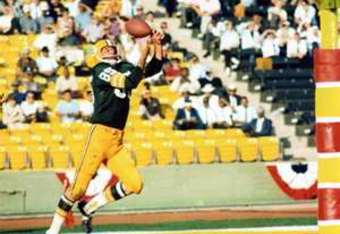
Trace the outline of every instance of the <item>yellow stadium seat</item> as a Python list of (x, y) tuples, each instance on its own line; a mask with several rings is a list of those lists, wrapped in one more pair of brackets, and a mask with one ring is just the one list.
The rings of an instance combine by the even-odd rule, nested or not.
[(31, 134), (29, 126), (26, 126), (21, 129), (17, 129), (13, 130), (10, 131), (12, 136), (20, 137), (21, 138), (28, 138), (32, 135)]
[(151, 144), (146, 143), (138, 146), (133, 147), (134, 156), (135, 156), (136, 165), (139, 166), (147, 166), (153, 163), (153, 153)]
[(33, 147), (35, 148), (28, 149), (28, 155), (31, 161), (32, 169), (45, 169), (46, 167), (46, 156), (47, 148), (45, 147)]
[(259, 138), (259, 147), (261, 155), (261, 159), (265, 161), (274, 161), (279, 159), (280, 154), (280, 150), (279, 139), (275, 137), (263, 137)]
[(50, 134), (51, 132), (51, 124), (49, 123), (32, 123), (30, 126), (30, 130), (32, 134), (43, 135)]
[(246, 138), (242, 139), (239, 139), (238, 142), (238, 148), (240, 155), (240, 160), (245, 162), (249, 162), (256, 161), (258, 158), (258, 142), (256, 138)]
[(241, 129), (227, 129), (225, 133), (225, 137), (230, 138), (241, 138), (245, 137), (245, 135)]
[(166, 141), (169, 137), (169, 132), (167, 131), (162, 131), (161, 129), (159, 130), (155, 130), (152, 132), (151, 132), (150, 136), (150, 140), (153, 142), (157, 142)]
[(172, 129), (172, 122), (173, 121), (164, 119), (162, 120), (158, 120), (152, 121), (152, 125), (154, 130)]
[(158, 142), (152, 143), (152, 148), (154, 149), (156, 157), (156, 163), (159, 165), (168, 165), (173, 163), (174, 159), (174, 150), (172, 144), (169, 144), (171, 143), (164, 141), (166, 142)]
[(170, 132), (173, 133), (169, 136), (172, 138), (178, 139), (182, 139), (182, 140), (187, 138), (187, 134), (186, 131), (175, 130), (175, 131)]
[(47, 138), (43, 138), (43, 144), (51, 148), (58, 147), (62, 144), (63, 136), (61, 136), (63, 135), (53, 134), (51, 135)]
[(73, 164), (74, 167), (78, 167), (78, 166), (80, 163), (83, 156), (83, 154), (84, 144), (79, 142), (69, 142), (68, 145), (70, 149), (71, 157)]
[(0, 170), (4, 169), (6, 168), (6, 164), (7, 158), (6, 151), (5, 147), (0, 147)]
[(7, 129), (3, 129), (1, 130), (0, 131), (0, 142), (4, 140), (4, 139), (9, 137), (10, 135), (9, 131)]
[(22, 138), (22, 144), (26, 146), (34, 145), (38, 145), (42, 144), (43, 137), (39, 135), (31, 135), (31, 136), (26, 138)]
[(180, 164), (190, 164), (194, 162), (194, 154), (195, 156), (194, 147), (194, 143), (193, 141), (185, 140), (180, 140), (178, 141), (173, 143), (175, 151), (176, 151), (177, 161)]
[(10, 163), (10, 168), (16, 170), (20, 170), (25, 169), (28, 167), (27, 154), (27, 149), (24, 147), (19, 146), (15, 148), (13, 148), (9, 150), (6, 148)]
[(199, 163), (203, 164), (204, 163), (212, 163), (216, 161), (216, 151), (215, 142), (210, 140), (201, 139), (197, 141), (195, 141), (195, 147), (197, 151), (198, 155), (198, 159)]
[(226, 130), (216, 129), (210, 129), (205, 131), (206, 135), (206, 138), (213, 139), (217, 139), (221, 138), (225, 139), (226, 137)]
[(236, 140), (227, 140), (221, 139), (216, 142), (216, 146), (218, 150), (221, 162), (226, 163), (233, 162), (237, 160), (237, 144)]
[(14, 136), (10, 136), (8, 137), (2, 138), (0, 141), (0, 145), (5, 146), (13, 145), (18, 146), (21, 142), (21, 138), (19, 137)]
[(54, 149), (50, 149), (49, 154), (52, 161), (52, 167), (55, 168), (68, 168), (70, 164), (69, 155), (69, 148), (67, 147), (58, 147)]

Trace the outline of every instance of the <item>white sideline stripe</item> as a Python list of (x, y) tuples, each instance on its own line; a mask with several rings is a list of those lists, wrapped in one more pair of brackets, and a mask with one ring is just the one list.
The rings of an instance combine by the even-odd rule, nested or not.
[(338, 225), (336, 226), (340, 225), (340, 220), (326, 220), (324, 221), (318, 221), (318, 225), (323, 226), (333, 226)]
[(316, 119), (316, 123), (339, 123), (340, 121), (340, 117), (317, 117)]
[(330, 188), (330, 189), (334, 188), (335, 189), (340, 189), (340, 183), (318, 183), (318, 189), (326, 189)]
[[(296, 231), (318, 231), (318, 227), (316, 226), (280, 226), (276, 227), (272, 227), (254, 228), (241, 228), (219, 229), (195, 229), (187, 230), (165, 231), (154, 231), (156, 230), (148, 231), (136, 231), (114, 232), (95, 232), (92, 234), (132, 234), (130, 233), (139, 234), (159, 234), (157, 233), (164, 234), (189, 233), (193, 233), (196, 232), (200, 233), (219, 232), (223, 233), (238, 232), (254, 232), (252, 233), (261, 232), (266, 232), (270, 233), (274, 231), (281, 231), (285, 232), (285, 231), (289, 232)], [(72, 233), (75, 234), (82, 234), (80, 233)]]
[(336, 158), (340, 158), (340, 152), (336, 152), (324, 153), (319, 153), (321, 152), (317, 153), (318, 158), (323, 159)]
[(331, 88), (340, 87), (340, 82), (316, 82), (316, 88)]

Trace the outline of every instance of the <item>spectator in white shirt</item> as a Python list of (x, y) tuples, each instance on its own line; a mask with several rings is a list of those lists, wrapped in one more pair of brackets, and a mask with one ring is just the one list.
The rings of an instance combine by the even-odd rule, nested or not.
[(131, 17), (135, 16), (137, 6), (141, 5), (140, 4), (140, 0), (122, 0), (122, 4), (120, 14), (122, 16)]
[(209, 23), (211, 20), (212, 16), (218, 14), (221, 10), (221, 5), (219, 0), (199, 0), (195, 6), (193, 3), (192, 7), (193, 9), (200, 18), (201, 16), (201, 22), (200, 29), (201, 33), (205, 33), (207, 31), (207, 27)]
[(220, 50), (223, 55), (224, 55), (225, 63), (225, 67), (227, 68), (231, 67), (231, 59), (233, 54), (235, 54), (240, 45), (240, 39), (239, 35), (234, 29), (233, 25), (231, 21), (226, 21), (225, 23), (226, 29), (224, 33), (222, 35), (220, 39)]
[(21, 104), (22, 105), (20, 105), (26, 122), (28, 123), (35, 122), (36, 118), (36, 115), (40, 106), (35, 100), (34, 95), (34, 93), (30, 92), (28, 92), (26, 96), (25, 102), (24, 100)]
[(206, 77), (207, 69), (207, 67), (201, 63), (198, 57), (196, 56), (195, 55), (192, 59), (192, 64), (189, 68), (189, 78), (194, 81), (199, 79), (202, 78)]
[(286, 21), (287, 19), (287, 13), (283, 8), (284, 4), (283, 0), (274, 0), (272, 1), (274, 6), (268, 8), (268, 20), (271, 28), (277, 28), (279, 24), (280, 21)]
[(206, 84), (202, 89), (201, 91), (204, 93), (202, 96), (200, 96), (198, 100), (200, 104), (198, 105), (203, 105), (204, 99), (207, 98), (208, 98), (210, 108), (218, 108), (219, 104), (219, 96), (213, 93), (215, 89), (211, 84)]
[(200, 117), (205, 128), (213, 128), (213, 127), (216, 123), (216, 113), (215, 113), (213, 108), (210, 107), (209, 102), (209, 97), (204, 97), (203, 100), (203, 105), (200, 105), (197, 109)]
[(296, 33), (288, 40), (287, 45), (287, 57), (290, 58), (297, 58), (301, 59), (305, 57), (308, 51), (307, 50), (307, 43), (305, 39), (300, 39), (300, 37), (298, 33)]
[(79, 106), (80, 116), (83, 121), (89, 121), (92, 115), (94, 110), (93, 103), (93, 96), (91, 91), (87, 91), (84, 95), (84, 99), (83, 99), (79, 102)]
[(24, 116), (22, 112), (22, 110), (18, 104), (17, 106), (14, 96), (10, 95), (7, 98), (6, 103), (4, 103), (3, 108), (3, 113), (2, 120), (3, 124), (7, 125), (7, 127), (11, 129), (20, 128), (22, 125), (24, 121)]
[(80, 113), (79, 110), (79, 105), (77, 101), (72, 99), (71, 91), (70, 90), (66, 90), (63, 94), (63, 100), (60, 100), (57, 105), (56, 109), (56, 113), (58, 117), (59, 116), (62, 123), (66, 123), (75, 122), (78, 118)]
[(262, 37), (263, 39), (262, 46), (261, 51), (262, 49), (262, 55), (265, 59), (266, 58), (277, 56), (280, 54), (280, 50), (277, 38), (276, 39), (275, 31), (273, 30), (267, 30), (263, 33)]
[(281, 20), (279, 29), (276, 32), (277, 39), (280, 49), (280, 55), (286, 56), (286, 46), (288, 41), (290, 37), (294, 35), (295, 31), (290, 25), (289, 21), (282, 21)]
[(58, 41), (57, 35), (53, 26), (49, 24), (48, 24), (44, 26), (41, 33), (37, 35), (37, 36), (33, 44), (34, 47), (39, 49), (40, 51), (43, 47), (47, 47), (49, 50), (50, 55), (53, 56), (55, 55), (57, 44), (57, 39)]
[(316, 10), (313, 6), (309, 4), (308, 0), (300, 0), (296, 8), (294, 13), (294, 17), (295, 23), (299, 24), (298, 25), (306, 23), (311, 24), (315, 24), (316, 16)]
[(236, 127), (237, 126), (241, 126), (245, 124), (246, 123), (250, 123), (253, 119), (257, 118), (257, 113), (255, 108), (251, 106), (249, 106), (249, 102), (247, 97), (242, 97), (241, 100), (241, 105), (235, 107), (235, 112), (234, 110), (233, 119)]
[(70, 72), (68, 68), (66, 67), (62, 67), (61, 70), (61, 75), (57, 78), (56, 83), (56, 89), (58, 94), (60, 95), (66, 90), (71, 90), (72, 94), (73, 97), (77, 96), (78, 92), (78, 88), (77, 79), (73, 76), (70, 75)]
[(171, 84), (169, 89), (175, 92), (178, 92), (184, 88), (188, 89), (189, 92), (193, 94), (197, 92), (200, 88), (200, 82), (199, 84), (198, 80), (190, 80), (189, 77), (189, 72), (188, 68), (182, 68), (181, 73), (181, 75), (175, 78)]
[(41, 51), (41, 55), (38, 59), (37, 57), (37, 63), (39, 74), (47, 78), (52, 78), (55, 74), (58, 65), (55, 59), (51, 57), (49, 53), (49, 49), (47, 47), (43, 47)]
[(196, 98), (192, 96), (190, 96), (188, 87), (183, 85), (179, 91), (181, 93), (181, 97), (176, 100), (173, 104), (172, 107), (175, 112), (179, 109), (184, 108), (185, 104), (185, 100), (189, 100), (191, 101), (193, 106), (196, 107), (198, 106)]
[(29, 6), (29, 10), (32, 18), (37, 20), (38, 19), (42, 16), (42, 10), (41, 8), (42, 4), (46, 4), (44, 2), (40, 2), (40, 0), (32, 0), (28, 6)]
[(232, 113), (232, 109), (229, 104), (227, 100), (222, 97), (220, 97), (218, 103), (219, 104), (218, 107), (214, 108), (214, 110), (216, 114), (216, 123), (214, 127), (217, 128), (228, 128), (233, 126)]
[(318, 48), (320, 47), (321, 39), (321, 33), (318, 27), (316, 26), (312, 26), (314, 27), (310, 27), (307, 32), (307, 42), (308, 50), (310, 53), (312, 52), (314, 48)]
[(10, 33), (10, 32), (12, 28), (12, 21), (14, 17), (13, 11), (9, 7), (5, 7), (2, 9), (2, 13), (3, 13), (0, 17), (0, 33), (2, 34), (6, 34)]
[(91, 23), (86, 26), (85, 27), (82, 33), (83, 37), (85, 38), (87, 42), (92, 43), (96, 42), (99, 39), (103, 37), (103, 28), (101, 24), (99, 23), (98, 19), (94, 16), (92, 16)]

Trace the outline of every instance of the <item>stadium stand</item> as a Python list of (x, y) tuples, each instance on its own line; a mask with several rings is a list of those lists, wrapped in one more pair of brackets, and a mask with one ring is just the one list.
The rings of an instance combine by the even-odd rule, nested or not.
[[(67, 168), (77, 166), (81, 159), (82, 148), (90, 124), (77, 116), (71, 123), (62, 123), (55, 110), (62, 97), (57, 92), (55, 81), (60, 76), (58, 70), (66, 65), (60, 63), (60, 58), (66, 55), (71, 74), (77, 81), (78, 93), (72, 97), (79, 109), (86, 100), (82, 97), (89, 89), (89, 72), (94, 41), (87, 35), (82, 34), (79, 28), (82, 22), (78, 22), (77, 12), (69, 11), (70, 15), (75, 16), (75, 25), (67, 40), (60, 37), (54, 46), (47, 43), (54, 59), (59, 62), (56, 73), (50, 78), (44, 77), (42, 73), (35, 70), (29, 59), (24, 60), (25, 66), (17, 62), (25, 51), (34, 62), (38, 58), (42, 45), (37, 45), (38, 38), (45, 36), (43, 28), (38, 30), (36, 34), (25, 34), (15, 27), (0, 37), (0, 45), (7, 49), (0, 52), (0, 92), (11, 90), (16, 103), (12, 106), (6, 102), (2, 107), (2, 119), (7, 128), (0, 130), (0, 169), (24, 169)], [(258, 137), (250, 137), (242, 131), (242, 126), (235, 126), (225, 129), (217, 129), (210, 125), (204, 130), (174, 131), (172, 124), (177, 111), (172, 107), (181, 97), (182, 90), (173, 92), (169, 87), (167, 77), (161, 75), (147, 80), (149, 88), (142, 84), (131, 94), (131, 111), (126, 131), (126, 147), (138, 166), (201, 163), (228, 163), (236, 161), (244, 162), (280, 160), (282, 156), (281, 143), (277, 136)], [(274, 3), (275, 7), (270, 4), (257, 1), (244, 8), (240, 5), (225, 6), (232, 2), (222, 1), (220, 14), (212, 16), (207, 27), (200, 25), (194, 20), (193, 24), (183, 17), (191, 10), (181, 1), (176, 12), (182, 12), (183, 27), (191, 28), (194, 36), (204, 39), (211, 34), (215, 40), (211, 47), (203, 45), (216, 60), (221, 56), (220, 45), (223, 41), (222, 32), (217, 35), (214, 30), (222, 26), (226, 19), (234, 24), (234, 28), (238, 31), (239, 45), (231, 51), (226, 70), (227, 73), (234, 70), (242, 74), (241, 79), (247, 80), (252, 91), (261, 91), (262, 101), (272, 103), (273, 109), (282, 108), (287, 117), (287, 123), (311, 129), (302, 134), (312, 134), (314, 119), (314, 86), (312, 80), (310, 53), (309, 48), (305, 58), (288, 58), (286, 54), (277, 54), (264, 58), (260, 47), (252, 51), (243, 48), (241, 28), (243, 22), (257, 23), (257, 16), (262, 17), (259, 32), (263, 32), (272, 25), (267, 13), (274, 7), (283, 10)], [(191, 73), (197, 72), (198, 89), (194, 90), (195, 86), (190, 77), (189, 86), (184, 88), (184, 92), (189, 92), (189, 97), (194, 100), (193, 104), (201, 105), (202, 89), (207, 83), (212, 84), (214, 88), (213, 94), (225, 98), (231, 110), (240, 104), (234, 104), (227, 90), (219, 83), (224, 83), (201, 64), (194, 61), (194, 51), (187, 51), (171, 39), (163, 45), (167, 50), (167, 61), (178, 58), (180, 69), (188, 68)], [(116, 19), (106, 17), (119, 13), (123, 16), (130, 13), (120, 11), (125, 0), (101, 0), (93, 12), (97, 20), (92, 26), (101, 25), (102, 35), (108, 37), (115, 37), (117, 28), (110, 31), (108, 26), (114, 28)], [(140, 115), (139, 102), (145, 89), (151, 89), (153, 97), (159, 100), (165, 118), (143, 120)], [(8, 111), (22, 116), (20, 105), (28, 90), (34, 92), (36, 98), (34, 106), (36, 115), (31, 123), (25, 122), (25, 118), (9, 119)], [(287, 20), (292, 25), (297, 25), (292, 2), (288, 1), (284, 8), (288, 15)], [(40, 122), (37, 114), (41, 108), (48, 111), (48, 119)], [(80, 46), (65, 46), (64, 43), (72, 43), (73, 37), (81, 40)], [(56, 26), (51, 27), (53, 36), (58, 28), (58, 20), (62, 16), (56, 16)], [(168, 73), (167, 69), (171, 64), (167, 62), (164, 67), (164, 74)], [(171, 33), (167, 32), (163, 23), (163, 32), (171, 38)], [(87, 6), (85, 15), (93, 10)], [(306, 1), (298, 1), (298, 6)], [(318, 24), (313, 21), (313, 29)], [(284, 50), (285, 46), (280, 46), (280, 51)], [(30, 68), (20, 70), (21, 66)], [(202, 19), (203, 25), (207, 19)], [(195, 106), (198, 110), (202, 106)], [(156, 25), (155, 21), (149, 24)], [(236, 9), (234, 13), (231, 9)]]

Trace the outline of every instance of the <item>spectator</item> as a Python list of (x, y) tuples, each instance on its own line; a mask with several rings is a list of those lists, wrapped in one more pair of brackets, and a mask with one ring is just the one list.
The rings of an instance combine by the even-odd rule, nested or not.
[(196, 109), (192, 107), (192, 103), (190, 99), (186, 99), (185, 102), (184, 108), (180, 108), (177, 112), (173, 123), (174, 129), (179, 130), (201, 129), (204, 127), (202, 122)]
[(46, 25), (50, 25), (54, 24), (54, 19), (52, 15), (52, 13), (49, 7), (48, 2), (41, 2), (41, 9), (42, 13), (41, 17), (38, 18), (39, 30), (42, 31), (44, 27), (48, 26)]
[(59, 38), (61, 47), (62, 46), (75, 46), (80, 44), (80, 40), (78, 36), (76, 35), (75, 30), (75, 23), (73, 19), (69, 14), (69, 11), (66, 9), (64, 9), (61, 17), (58, 18), (57, 25), (58, 38)]
[(198, 111), (200, 118), (201, 119), (205, 129), (209, 128), (213, 128), (216, 124), (216, 114), (213, 108), (210, 107), (209, 102), (209, 97), (204, 97), (203, 100), (203, 105), (199, 106)]
[(191, 61), (192, 64), (189, 68), (189, 78), (194, 81), (204, 77), (206, 76), (207, 67), (201, 63), (199, 58), (195, 55), (194, 55)]
[(206, 98), (208, 98), (210, 108), (217, 108), (219, 105), (219, 96), (213, 93), (215, 89), (211, 84), (206, 84), (202, 89), (203, 94), (199, 99), (200, 106), (201, 105), (203, 105), (205, 97)]
[(140, 5), (140, 0), (122, 0), (122, 4), (121, 8), (120, 13), (121, 16), (132, 17), (136, 15), (136, 11), (137, 9)]
[(273, 6), (268, 8), (268, 19), (270, 28), (275, 29), (277, 29), (278, 26), (280, 21), (286, 21), (288, 16), (286, 11), (283, 9), (284, 3), (284, 1), (282, 0), (273, 0)]
[(20, 106), (22, 110), (24, 117), (26, 123), (29, 123), (36, 122), (36, 117), (38, 110), (40, 106), (35, 100), (34, 93), (30, 92), (28, 92), (26, 96), (26, 98), (24, 102), (22, 102)]
[(200, 84), (199, 82), (194, 80), (194, 81), (189, 79), (189, 72), (188, 68), (185, 68), (181, 69), (181, 74), (174, 79), (170, 86), (170, 90), (177, 92), (180, 92), (180, 90), (185, 89), (187, 89), (189, 93), (195, 93), (199, 90), (200, 86)]
[(257, 111), (257, 118), (252, 120), (250, 123), (246, 124), (242, 127), (244, 131), (250, 135), (251, 136), (257, 137), (262, 136), (268, 136), (272, 135), (272, 121), (269, 119), (265, 117), (265, 112), (263, 108), (261, 107), (259, 107)]
[(28, 66), (24, 72), (23, 76), (20, 81), (25, 90), (25, 91), (29, 92), (29, 91), (34, 93), (36, 98), (40, 100), (41, 96), (42, 89), (41, 85), (35, 82), (34, 79), (35, 75), (33, 71), (32, 71)]
[(165, 68), (164, 69), (165, 76), (167, 81), (171, 81), (178, 76), (180, 76), (182, 72), (182, 69), (180, 65), (180, 59), (176, 58), (174, 58), (170, 60), (170, 63), (166, 64)]
[(193, 9), (196, 13), (201, 19), (200, 27), (200, 31), (202, 34), (207, 32), (207, 27), (212, 18), (212, 16), (217, 15), (220, 13), (221, 9), (221, 5), (219, 0), (201, 0), (197, 2), (197, 5), (193, 4), (192, 7)]
[[(224, 33), (222, 35), (220, 39), (220, 50), (221, 52), (224, 56), (225, 66), (229, 71), (232, 66), (231, 60), (232, 56), (236, 56), (238, 51), (236, 50), (239, 48), (240, 44), (240, 38), (238, 33), (234, 30), (233, 25), (231, 21), (226, 21), (225, 24), (226, 29)], [(233, 66), (233, 68), (237, 68), (235, 67)]]
[(145, 15), (145, 20), (150, 26), (150, 27), (154, 29), (154, 28), (158, 28), (157, 27), (154, 21), (155, 17), (153, 12), (152, 11), (148, 11)]
[(253, 119), (257, 118), (257, 115), (255, 107), (249, 106), (249, 101), (247, 97), (242, 97), (241, 100), (241, 104), (235, 108), (235, 110), (233, 116), (235, 126), (242, 126), (247, 123), (250, 123)]
[(51, 0), (47, 2), (49, 3), (49, 9), (51, 17), (54, 19), (54, 22), (57, 22), (57, 19), (62, 16), (62, 14), (65, 8), (63, 4), (59, 1), (61, 0)]
[(0, 34), (10, 34), (13, 28), (12, 26), (12, 22), (14, 18), (14, 16), (13, 12), (10, 7), (5, 7), (1, 10), (3, 14), (0, 17)]
[(49, 119), (47, 109), (49, 108), (44, 107), (46, 106), (40, 105), (38, 108), (36, 115), (36, 122), (40, 123), (41, 122), (49, 122)]
[(287, 48), (286, 50), (288, 40), (292, 37), (295, 32), (295, 28), (294, 30), (290, 25), (289, 21), (284, 21), (280, 23), (280, 26), (276, 33), (278, 43), (280, 51), (280, 56), (285, 57), (287, 56), (286, 53)]
[(161, 109), (161, 105), (158, 99), (152, 96), (151, 91), (149, 90), (144, 90), (140, 103), (139, 108), (139, 112), (142, 118), (142, 119), (149, 120), (160, 119), (164, 118), (164, 116)]
[(62, 123), (74, 122), (78, 119), (79, 115), (79, 107), (78, 102), (72, 99), (71, 91), (69, 90), (65, 90), (62, 95), (63, 99), (58, 102), (56, 109), (56, 113), (59, 117)]
[(265, 58), (273, 57), (275, 56), (279, 56), (280, 52), (280, 49), (278, 41), (276, 37), (276, 32), (273, 30), (267, 30), (263, 33), (262, 38), (263, 38), (262, 47), (262, 56)]
[(311, 24), (315, 25), (316, 23), (316, 10), (313, 6), (309, 4), (308, 0), (299, 0), (299, 2), (296, 8), (295, 7), (294, 18), (295, 22), (297, 25), (304, 24), (306, 23), (311, 25)]
[(96, 42), (98, 40), (103, 37), (103, 28), (101, 24), (100, 24), (98, 20), (94, 15), (91, 19), (91, 22), (87, 25), (85, 27), (82, 33), (82, 35), (85, 39), (87, 42), (92, 43)]
[(75, 16), (75, 21), (76, 27), (78, 32), (82, 32), (86, 27), (88, 25), (91, 23), (91, 13), (89, 9), (85, 4), (79, 3), (78, 6), (79, 11), (76, 17)]
[(57, 78), (56, 83), (56, 88), (58, 95), (62, 95), (66, 90), (70, 90), (72, 94), (72, 97), (77, 97), (78, 95), (78, 88), (77, 79), (73, 76), (70, 75), (70, 72), (67, 66), (66, 67), (62, 67), (60, 70), (61, 75)]
[(234, 85), (229, 85), (228, 88), (228, 94), (226, 99), (232, 108), (236, 108), (239, 104), (240, 106), (241, 100), (241, 96), (237, 94), (237, 87)]
[(11, 95), (10, 94), (7, 98), (7, 99), (3, 106), (3, 112), (2, 121), (7, 127), (11, 129), (20, 128), (22, 125), (24, 121), (24, 116), (21, 109), (19, 105), (17, 105), (15, 100), (13, 96)]
[(204, 55), (205, 58), (211, 55), (212, 50), (218, 48), (219, 41), (221, 36), (224, 32), (225, 30), (225, 26), (223, 22), (216, 19), (212, 19), (209, 23), (207, 27), (207, 30), (203, 36), (203, 45), (207, 51)]
[(29, 5), (24, 5), (23, 8), (24, 15), (19, 18), (20, 29), (21, 33), (26, 34), (31, 34), (29, 33), (35, 34), (38, 32), (39, 28), (38, 21), (35, 19), (33, 19), (30, 13), (30, 9)]
[[(173, 104), (172, 107), (175, 112), (179, 109), (184, 108), (186, 99), (187, 100), (190, 100), (193, 104), (194, 105), (196, 104), (196, 100), (195, 97), (191, 96), (190, 95), (189, 91), (189, 87), (185, 85), (183, 85), (179, 91), (181, 93), (181, 97), (176, 100)], [(196, 107), (195, 105), (194, 107)]]
[(35, 20), (38, 20), (42, 15), (42, 6), (46, 3), (44, 2), (40, 2), (40, 0), (33, 0), (28, 4), (27, 4), (23, 6), (28, 8), (28, 12), (30, 12), (31, 18)]
[(307, 42), (305, 39), (301, 39), (298, 33), (296, 32), (295, 32), (292, 37), (288, 40), (287, 45), (287, 57), (290, 58), (296, 58), (303, 59), (306, 55), (308, 51), (307, 50)]
[(22, 51), (17, 64), (17, 74), (15, 74), (19, 77), (24, 75), (24, 71), (29, 70), (31, 70), (35, 75), (38, 71), (38, 69), (36, 61), (30, 56), (30, 52), (31, 52), (29, 48), (24, 48)]
[(93, 96), (91, 91), (86, 91), (88, 92), (85, 92), (84, 98), (79, 104), (79, 106), (80, 116), (83, 121), (89, 121), (92, 115), (94, 110), (93, 103)]
[(214, 108), (214, 110), (216, 114), (216, 123), (214, 124), (214, 128), (222, 128), (222, 129), (231, 127), (233, 126), (232, 113), (232, 109), (230, 105), (226, 99), (222, 97), (220, 97), (218, 101), (218, 107)]
[(168, 49), (171, 45), (172, 43), (172, 37), (170, 33), (168, 31), (168, 25), (166, 21), (162, 21), (160, 25), (161, 32), (163, 33), (162, 46), (163, 44), (164, 49)]
[(49, 49), (47, 47), (43, 47), (41, 51), (41, 56), (37, 58), (37, 62), (39, 74), (44, 77), (52, 79), (56, 78), (55, 77), (56, 70), (58, 66), (58, 65), (55, 59), (51, 57), (49, 53)]
[(57, 44), (58, 38), (54, 28), (51, 24), (47, 24), (42, 28), (42, 32), (39, 34), (37, 36), (34, 42), (33, 43), (34, 47), (40, 50), (41, 50), (45, 47), (47, 47), (51, 56), (54, 57), (56, 53)]
[(25, 100), (26, 98), (26, 94), (27, 94), (26, 92), (22, 92), (19, 88), (20, 84), (20, 82), (13, 82), (12, 84), (12, 88), (11, 93), (14, 98), (15, 99), (17, 104), (19, 104)]

